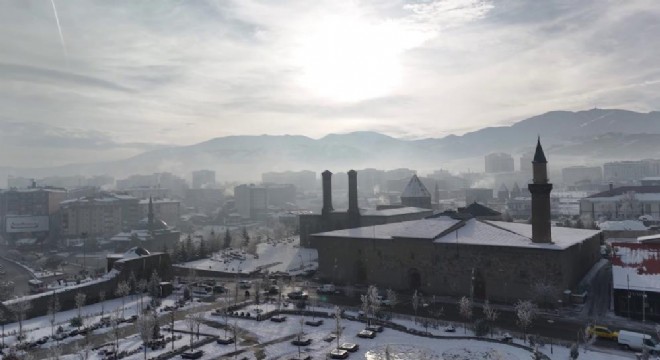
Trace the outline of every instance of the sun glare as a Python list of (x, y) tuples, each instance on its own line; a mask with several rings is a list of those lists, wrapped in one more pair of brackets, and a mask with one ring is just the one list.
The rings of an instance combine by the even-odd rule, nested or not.
[(300, 84), (319, 97), (340, 102), (353, 102), (383, 96), (391, 93), (401, 81), (402, 72), (399, 58), (403, 49), (396, 39), (400, 38), (396, 24), (392, 23), (370, 24), (355, 16), (343, 16), (327, 17), (314, 25), (303, 36), (303, 40), (298, 49), (297, 60), (302, 69)]

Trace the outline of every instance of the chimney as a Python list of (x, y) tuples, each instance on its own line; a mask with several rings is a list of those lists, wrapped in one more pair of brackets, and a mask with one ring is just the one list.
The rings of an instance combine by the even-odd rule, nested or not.
[(334, 210), (332, 206), (332, 192), (331, 183), (332, 173), (327, 170), (322, 173), (322, 182), (323, 202), (322, 215), (327, 216)]
[(354, 169), (347, 172), (348, 178), (348, 210), (349, 214), (359, 215), (358, 199), (357, 180), (357, 173)]
[(612, 191), (613, 189), (613, 183), (609, 183), (609, 191)]

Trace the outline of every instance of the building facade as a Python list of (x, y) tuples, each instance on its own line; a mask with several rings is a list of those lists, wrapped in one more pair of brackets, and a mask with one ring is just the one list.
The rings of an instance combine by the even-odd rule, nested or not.
[(3, 238), (12, 244), (17, 240), (23, 238), (30, 238), (42, 241), (49, 237), (56, 238), (59, 232), (59, 203), (66, 198), (66, 190), (53, 188), (29, 188), (27, 189), (13, 189), (0, 191), (0, 227)]
[(509, 172), (513, 172), (515, 170), (514, 165), (514, 161), (513, 157), (509, 154), (503, 153), (493, 153), (485, 156), (485, 172), (488, 173)]
[(568, 186), (586, 182), (599, 184), (603, 182), (603, 177), (602, 168), (599, 166), (571, 166), (573, 167), (562, 168), (562, 179), (564, 184)]
[(595, 221), (637, 219), (641, 216), (646, 215), (651, 216), (653, 219), (660, 220), (660, 186), (623, 186), (621, 187), (612, 187), (610, 190), (594, 194), (580, 200), (580, 216), (584, 219)]

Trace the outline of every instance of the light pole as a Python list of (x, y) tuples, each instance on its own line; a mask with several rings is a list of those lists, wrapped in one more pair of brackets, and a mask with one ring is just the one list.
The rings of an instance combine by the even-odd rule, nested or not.
[[(550, 340), (551, 354), (553, 354), (553, 341), (551, 337), (548, 339)], [(550, 319), (548, 319), (547, 321), (551, 326), (554, 322), (554, 320)]]
[(646, 300), (647, 296), (646, 292), (643, 292), (642, 297), (642, 308), (643, 322), (645, 322), (645, 314)]

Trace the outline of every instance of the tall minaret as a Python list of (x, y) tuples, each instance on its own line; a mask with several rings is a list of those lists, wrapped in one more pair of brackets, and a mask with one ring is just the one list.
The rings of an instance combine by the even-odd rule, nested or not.
[(551, 214), (550, 193), (552, 190), (552, 186), (549, 182), (547, 174), (547, 161), (541, 145), (539, 136), (534, 157), (532, 162), (533, 166), (533, 183), (528, 185), (532, 198), (532, 242), (537, 243), (552, 243), (551, 232)]
[(154, 230), (154, 218), (153, 203), (152, 198), (150, 195), (148, 206), (148, 216), (147, 220), (148, 228), (149, 233), (152, 234)]

